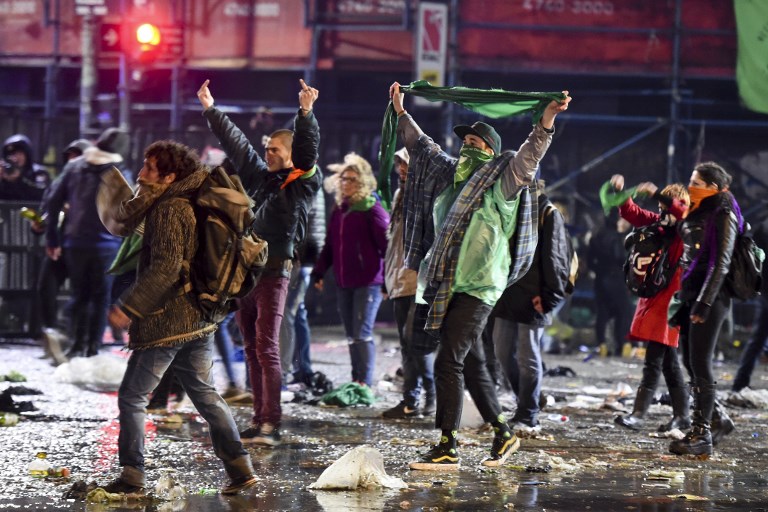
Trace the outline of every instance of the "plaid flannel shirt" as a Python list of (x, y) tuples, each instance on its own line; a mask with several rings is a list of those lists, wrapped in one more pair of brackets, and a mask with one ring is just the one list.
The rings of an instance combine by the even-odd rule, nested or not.
[[(423, 298), (430, 304), (429, 317), (424, 330), (437, 337), (451, 297), (454, 280), (463, 238), (473, 214), (480, 206), (484, 195), (516, 156), (516, 152), (506, 152), (474, 172), (451, 208), (437, 236), (434, 231), (433, 208), (435, 200), (446, 187), (452, 184), (457, 160), (449, 156), (427, 136), (419, 131), (418, 139), (412, 144), (405, 143), (411, 156), (404, 196), (405, 221), (404, 236), (405, 262), (408, 267), (418, 271), (422, 262), (430, 251), (429, 264), (426, 270), (427, 286)], [(526, 186), (522, 186), (515, 234), (510, 242), (512, 261), (507, 286), (511, 286), (530, 269), (538, 239), (538, 221), (536, 196)], [(547, 142), (537, 141), (533, 152), (526, 151), (525, 159), (535, 157), (531, 170), (531, 178), (541, 156), (545, 152), (550, 140), (547, 136)]]

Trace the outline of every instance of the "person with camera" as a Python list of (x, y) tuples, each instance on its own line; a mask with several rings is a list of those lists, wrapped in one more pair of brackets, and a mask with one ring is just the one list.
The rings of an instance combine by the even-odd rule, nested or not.
[(4, 141), (2, 151), (2, 162), (0, 162), (0, 200), (27, 201), (40, 201), (46, 188), (50, 185), (51, 180), (48, 171), (41, 165), (34, 163), (32, 156), (33, 152), (30, 139), (24, 134), (15, 134)]

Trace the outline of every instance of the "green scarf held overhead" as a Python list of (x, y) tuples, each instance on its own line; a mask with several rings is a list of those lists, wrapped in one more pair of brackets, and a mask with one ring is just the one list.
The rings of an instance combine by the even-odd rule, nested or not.
[(472, 173), (475, 169), (493, 159), (493, 156), (478, 148), (470, 146), (462, 146), (459, 153), (459, 159), (456, 167), (456, 171), (454, 177), (454, 185), (465, 181)]
[[(458, 104), (476, 113), (495, 119), (531, 112), (533, 124), (537, 124), (547, 105), (552, 101), (562, 101), (566, 96), (561, 92), (520, 92), (497, 89), (477, 89), (465, 87), (434, 87), (425, 80), (420, 80), (399, 88), (401, 92), (421, 97), (433, 102), (446, 101)], [(385, 112), (382, 128), (381, 148), (379, 154), (379, 166), (378, 193), (386, 210), (390, 209), (391, 196), (389, 176), (393, 163), (396, 141), (397, 117), (391, 100)]]
[(602, 185), (602, 186), (599, 192), (600, 201), (605, 215), (608, 216), (612, 207), (619, 207), (627, 201), (631, 197), (637, 197), (637, 187), (628, 188), (620, 191), (615, 189), (611, 184), (609, 180)]

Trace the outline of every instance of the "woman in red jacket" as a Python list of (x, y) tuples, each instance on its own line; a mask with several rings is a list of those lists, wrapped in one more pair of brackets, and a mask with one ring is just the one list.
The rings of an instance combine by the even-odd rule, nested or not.
[[(684, 377), (677, 353), (679, 327), (668, 326), (667, 313), (671, 299), (680, 288), (682, 269), (677, 265), (683, 250), (682, 241), (675, 227), (676, 222), (683, 218), (690, 202), (686, 187), (682, 184), (672, 184), (659, 191), (654, 184), (642, 183), (637, 188), (637, 192), (652, 195), (659, 203), (659, 213), (641, 208), (630, 198), (619, 207), (620, 216), (637, 228), (659, 222), (661, 230), (671, 230), (672, 241), (668, 248), (670, 265), (676, 269), (668, 286), (652, 297), (639, 298), (628, 337), (630, 340), (647, 342), (643, 373), (631, 414), (616, 417), (615, 422), (622, 426), (636, 430), (642, 426), (644, 417), (650, 406), (662, 372), (668, 388), (673, 409), (673, 419), (659, 427), (659, 431), (690, 428), (691, 423), (689, 411), (689, 389)], [(611, 183), (616, 190), (624, 189), (624, 177), (618, 174), (611, 177)]]

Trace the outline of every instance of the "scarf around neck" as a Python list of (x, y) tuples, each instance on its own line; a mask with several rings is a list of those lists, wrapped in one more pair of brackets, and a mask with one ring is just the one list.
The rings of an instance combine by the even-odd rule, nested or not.
[(463, 145), (460, 150), (459, 157), (454, 178), (454, 185), (464, 181), (478, 168), (484, 164), (492, 160), (493, 156), (482, 150), (471, 146)]

